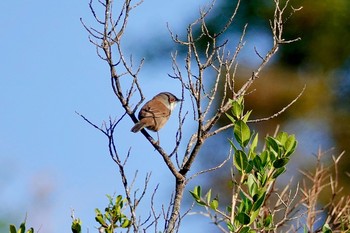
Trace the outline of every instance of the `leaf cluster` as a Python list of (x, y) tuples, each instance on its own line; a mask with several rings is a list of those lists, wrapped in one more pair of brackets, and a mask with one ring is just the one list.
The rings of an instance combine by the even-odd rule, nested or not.
[(251, 110), (244, 114), (244, 104), (243, 97), (232, 102), (231, 114), (226, 114), (233, 124), (233, 130), (234, 140), (229, 140), (233, 150), (233, 156), (232, 171), (237, 171), (239, 175), (232, 175), (232, 202), (230, 206), (227, 206), (225, 211), (219, 211), (219, 203), (217, 198), (211, 199), (211, 189), (202, 198), (201, 187), (199, 186), (195, 187), (190, 193), (194, 199), (199, 205), (207, 207), (221, 215), (226, 223), (227, 229), (231, 232), (258, 232), (262, 230), (266, 230), (273, 229), (273, 214), (268, 211), (263, 211), (265, 202), (269, 192), (277, 178), (286, 171), (286, 166), (297, 146), (297, 142), (294, 135), (290, 135), (284, 132), (280, 132), (275, 136), (269, 136), (265, 138), (265, 146), (261, 152), (257, 151), (259, 138), (257, 133), (252, 132), (247, 124)]
[[(100, 232), (114, 233), (115, 229), (120, 228), (129, 228), (131, 222), (127, 216), (123, 213), (124, 207), (125, 202), (126, 204), (126, 199), (119, 195), (114, 200), (112, 196), (107, 195), (109, 203), (103, 212), (97, 208), (95, 210), (95, 218), (96, 222), (100, 225), (98, 228)], [(81, 223), (80, 219), (73, 218), (72, 224), (71, 228), (73, 233), (81, 233)]]
[(34, 228), (31, 227), (31, 228), (26, 231), (26, 225), (25, 227), (26, 221), (25, 221), (21, 223), (19, 229), (18, 227), (18, 231), (15, 226), (11, 224), (9, 227), (9, 232), (12, 233), (34, 233)]
[(112, 197), (107, 195), (109, 202), (108, 206), (105, 209), (105, 213), (101, 212), (98, 208), (95, 209), (95, 213), (96, 215), (95, 220), (101, 225), (100, 228), (104, 229), (106, 233), (113, 233), (115, 228), (127, 228), (130, 226), (131, 222), (122, 211), (123, 211), (123, 207), (126, 200), (122, 198), (121, 194), (116, 197), (114, 203)]

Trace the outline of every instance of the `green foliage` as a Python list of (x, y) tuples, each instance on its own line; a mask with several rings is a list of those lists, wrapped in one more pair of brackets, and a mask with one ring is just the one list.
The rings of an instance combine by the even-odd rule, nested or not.
[(257, 133), (253, 133), (247, 124), (249, 116), (251, 112), (244, 114), (244, 104), (242, 98), (236, 101), (232, 101), (231, 115), (227, 113), (227, 116), (234, 125), (233, 130), (234, 140), (229, 141), (234, 151), (233, 156), (233, 170), (237, 170), (239, 174), (232, 182), (234, 185), (234, 189), (231, 206), (226, 206), (226, 212), (220, 211), (220, 204), (217, 198), (211, 199), (211, 188), (203, 197), (201, 187), (197, 186), (190, 192), (195, 201), (201, 206), (204, 206), (224, 216), (224, 220), (226, 221), (229, 232), (251, 232), (269, 230), (273, 228), (273, 216), (262, 209), (264, 205), (269, 191), (277, 178), (286, 171), (286, 166), (290, 160), (290, 156), (294, 153), (297, 143), (294, 135), (290, 135), (284, 132), (277, 133), (277, 136), (266, 136), (264, 149), (260, 152), (257, 151), (259, 138)]
[(80, 219), (76, 219), (74, 218), (72, 222), (71, 229), (73, 233), (81, 233), (81, 230), (82, 226), (81, 228), (82, 223)]
[(12, 233), (34, 233), (34, 229), (32, 228), (31, 228), (26, 231), (26, 225), (25, 227), (26, 221), (25, 221), (21, 223), (19, 229), (17, 230), (15, 226), (11, 224), (9, 227), (9, 232)]
[(322, 229), (322, 233), (332, 233), (332, 231), (328, 224), (325, 224)]
[[(124, 210), (124, 204), (126, 203), (126, 199), (119, 195), (114, 200), (112, 196), (107, 195), (109, 202), (106, 208), (102, 211), (97, 208), (95, 210), (95, 221), (101, 225), (97, 228), (102, 232), (109, 233), (114, 233), (114, 230), (118, 228), (130, 228), (131, 222), (123, 212)], [(80, 219), (73, 218), (71, 228), (73, 233), (81, 233), (82, 223)]]
[[(202, 201), (201, 196), (202, 196), (201, 192), (201, 188), (200, 186), (196, 186), (193, 191), (190, 191), (190, 193), (194, 199), (197, 203), (198, 204), (202, 206), (205, 206), (206, 204), (206, 202)], [(209, 192), (205, 195), (210, 197), (209, 198), (210, 201), (211, 191), (210, 189)], [(207, 198), (207, 203), (209, 203), (208, 199)]]
[(248, 143), (250, 139), (251, 135), (250, 129), (249, 128), (246, 123), (242, 120), (239, 120), (235, 122), (234, 130), (234, 134), (236, 139), (239, 144), (243, 147), (247, 146)]
[(105, 213), (101, 212), (97, 207), (95, 210), (95, 220), (100, 224), (100, 228), (104, 229), (106, 233), (113, 233), (115, 228), (128, 228), (131, 224), (131, 222), (122, 211), (123, 211), (124, 204), (127, 200), (123, 199), (121, 195), (116, 196), (114, 203), (112, 197), (108, 195), (107, 195), (109, 202), (108, 206), (105, 209)]

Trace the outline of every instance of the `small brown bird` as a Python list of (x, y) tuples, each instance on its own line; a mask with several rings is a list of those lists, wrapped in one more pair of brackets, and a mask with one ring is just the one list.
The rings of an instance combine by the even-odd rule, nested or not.
[(183, 100), (177, 98), (176, 96), (168, 92), (161, 92), (155, 96), (142, 107), (138, 115), (139, 121), (130, 130), (135, 133), (139, 131), (144, 128), (157, 132), (163, 127), (168, 120), (170, 116), (172, 111), (178, 102)]

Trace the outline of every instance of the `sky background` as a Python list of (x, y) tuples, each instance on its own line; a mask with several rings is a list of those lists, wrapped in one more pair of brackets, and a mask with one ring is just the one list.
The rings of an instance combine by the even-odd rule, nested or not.
[[(95, 232), (94, 208), (103, 209), (107, 202), (106, 194), (113, 195), (122, 193), (117, 168), (109, 156), (106, 137), (81, 119), (75, 112), (79, 112), (97, 125), (102, 125), (103, 121), (120, 117), (124, 113), (111, 90), (107, 65), (97, 57), (94, 46), (88, 42), (88, 35), (80, 22), (81, 17), (88, 26), (94, 24), (88, 5), (88, 1), (0, 1), (0, 48), (1, 52), (0, 77), (0, 217), (5, 223), (19, 225), (27, 214), (27, 226), (44, 233), (55, 233), (70, 232), (71, 212), (73, 208), (76, 216), (82, 220), (84, 232)], [(147, 0), (134, 11), (130, 18), (124, 41), (125, 53), (134, 55), (135, 61), (143, 56), (142, 52), (148, 40), (159, 40), (159, 44), (171, 41), (166, 25), (167, 21), (175, 32), (183, 32), (187, 24), (198, 15), (199, 5), (208, 2), (191, 0), (167, 1)], [(116, 128), (121, 133), (115, 138), (121, 154), (126, 154), (130, 146), (133, 155), (127, 168), (128, 175), (132, 177), (135, 171), (139, 170), (137, 186), (141, 186), (146, 173), (152, 170), (151, 190), (159, 183), (157, 198), (167, 203), (173, 180), (160, 157), (141, 135), (131, 133), (132, 121), (127, 119)], [(140, 81), (147, 99), (162, 91), (169, 91), (180, 97), (180, 85), (166, 76), (171, 72), (170, 54), (169, 59), (157, 63), (146, 60), (140, 76)], [(162, 145), (166, 150), (172, 149), (178, 120), (173, 116), (160, 134)], [(205, 217), (202, 225), (191, 215), (186, 220), (182, 232), (191, 232), (201, 226), (208, 230), (212, 226)], [(141, 212), (148, 213), (149, 207), (147, 203), (141, 207)], [(308, 134), (311, 140), (316, 141), (322, 136)], [(251, 52), (254, 45), (260, 45), (259, 41), (247, 45)], [(187, 121), (185, 128), (191, 133), (191, 123)], [(185, 109), (190, 107), (185, 104)]]
[[(94, 21), (88, 6), (88, 1), (15, 1), (0, 1), (0, 35), (1, 41), (0, 88), (0, 218), (7, 224), (13, 223), (18, 227), (27, 214), (27, 226), (44, 233), (70, 232), (71, 218), (71, 210), (74, 209), (75, 215), (83, 221), (83, 232), (95, 232), (94, 208), (102, 209), (107, 203), (106, 194), (122, 193), (119, 182), (117, 168), (108, 155), (106, 138), (80, 118), (75, 112), (82, 114), (98, 125), (110, 118), (118, 118), (123, 113), (111, 90), (107, 65), (96, 56), (94, 47), (89, 43), (87, 33), (80, 22), (80, 16), (88, 25)], [(168, 21), (173, 29), (178, 29), (199, 10), (199, 1), (162, 1), (148, 0), (133, 12), (126, 35), (125, 50), (129, 53), (141, 50), (148, 40), (157, 36), (163, 40), (171, 40), (165, 25)], [(136, 135), (130, 132), (133, 123), (128, 118), (118, 129), (125, 133), (117, 142), (122, 153), (126, 153), (130, 145), (136, 158), (130, 161), (127, 173), (132, 174), (139, 169), (139, 179), (141, 184), (147, 172), (152, 171), (152, 177), (164, 177), (161, 181), (151, 181), (151, 188), (160, 182), (160, 191), (157, 198), (167, 198), (168, 192), (172, 187), (168, 179), (172, 179), (167, 169), (163, 166), (162, 161), (141, 135)], [(169, 91), (180, 95), (180, 89), (173, 88), (165, 77), (171, 72), (170, 60), (163, 66), (152, 67), (150, 63), (146, 63), (141, 73), (145, 94), (148, 99), (160, 91)], [(161, 136), (170, 133), (174, 136), (176, 124), (170, 124), (161, 132)], [(170, 149), (172, 144), (163, 139), (165, 149)], [(145, 206), (145, 210), (148, 214), (149, 207)], [(135, 58), (142, 56), (136, 53)]]

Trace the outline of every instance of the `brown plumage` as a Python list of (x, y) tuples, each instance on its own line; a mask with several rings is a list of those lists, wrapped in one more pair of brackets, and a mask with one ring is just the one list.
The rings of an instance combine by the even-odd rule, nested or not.
[(182, 101), (174, 95), (168, 92), (162, 92), (155, 96), (142, 107), (138, 115), (139, 121), (132, 127), (131, 131), (135, 133), (145, 128), (156, 132), (160, 130), (165, 124), (168, 120), (171, 114), (171, 113), (177, 102)]

